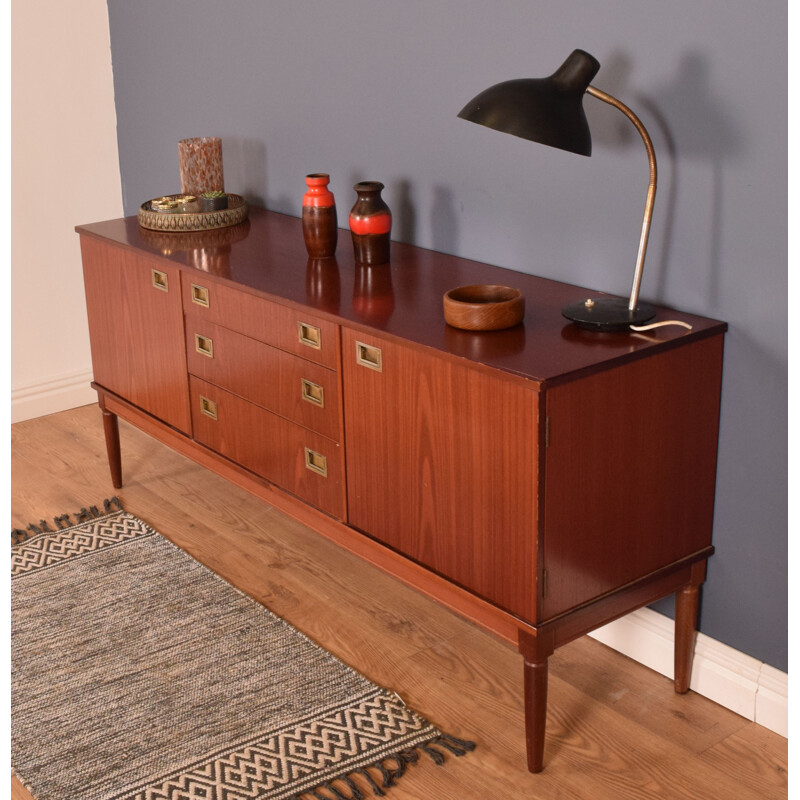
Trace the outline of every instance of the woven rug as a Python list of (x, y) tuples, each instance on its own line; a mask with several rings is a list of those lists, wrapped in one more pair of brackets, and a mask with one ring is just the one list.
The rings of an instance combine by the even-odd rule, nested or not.
[(100, 509), (83, 510), (76, 520), (59, 516), (54, 529), (43, 522), (12, 534), (12, 768), (37, 800), (309, 800), (361, 800), (368, 794), (383, 795), (421, 755), (440, 765), (448, 751), (460, 756), (475, 745), (446, 735), (404, 705), (396, 694), (373, 684), (120, 507), (116, 497)]

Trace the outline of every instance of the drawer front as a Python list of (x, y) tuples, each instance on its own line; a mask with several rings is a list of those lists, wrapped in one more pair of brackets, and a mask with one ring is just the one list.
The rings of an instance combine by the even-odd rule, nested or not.
[(295, 309), (209, 281), (201, 274), (195, 275), (188, 272), (184, 275), (183, 288), (184, 312), (226, 327), (244, 335), (294, 354), (332, 369), (338, 369), (339, 339), (339, 329), (336, 324)]
[(340, 519), (344, 518), (343, 466), (341, 448), (336, 442), (306, 429), (198, 378), (190, 377), (191, 407), (194, 439), (279, 487), (296, 495), (308, 503)]
[(340, 421), (338, 395), (338, 373), (205, 320), (199, 315), (186, 316), (186, 344), (188, 368), (190, 373), (336, 441), (340, 441)]

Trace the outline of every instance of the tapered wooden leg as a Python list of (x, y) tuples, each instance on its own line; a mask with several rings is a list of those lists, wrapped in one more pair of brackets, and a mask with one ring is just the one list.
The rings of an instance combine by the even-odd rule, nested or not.
[(545, 737), (547, 702), (548, 674), (548, 662), (546, 658), (543, 662), (535, 663), (525, 661), (524, 670), (527, 764), (530, 772), (535, 773), (542, 771)]
[(548, 675), (548, 659), (554, 649), (552, 637), (535, 637), (520, 631), (519, 647), (524, 659), (524, 693), (527, 763), (530, 772), (537, 773), (542, 770), (545, 738), (547, 703)]
[(689, 688), (696, 630), (699, 595), (699, 587), (691, 586), (676, 592), (675, 619), (675, 630), (674, 679), (675, 691), (679, 693), (686, 693)]
[(102, 408), (103, 421), (108, 460), (113, 486), (118, 489), (122, 487), (121, 461), (121, 454), (118, 423), (117, 415), (110, 412)]
[(675, 641), (674, 664), (674, 685), (676, 693), (686, 693), (689, 687), (696, 635), (699, 604), (699, 589), (705, 577), (705, 562), (694, 565), (691, 584), (683, 588), (676, 593), (675, 607)]

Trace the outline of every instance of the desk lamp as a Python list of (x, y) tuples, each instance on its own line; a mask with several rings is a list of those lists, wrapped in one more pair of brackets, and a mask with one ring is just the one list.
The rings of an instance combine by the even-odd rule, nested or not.
[(652, 319), (657, 312), (653, 306), (638, 301), (656, 189), (657, 173), (655, 154), (649, 135), (641, 122), (631, 110), (617, 99), (590, 85), (601, 64), (588, 53), (576, 49), (552, 76), (541, 79), (517, 79), (499, 83), (481, 92), (462, 109), (458, 116), (494, 129), (565, 150), (587, 156), (591, 155), (591, 136), (582, 103), (584, 94), (589, 94), (615, 107), (628, 117), (643, 139), (649, 160), (650, 175), (641, 234), (630, 299), (605, 297), (589, 299), (564, 307), (562, 315), (582, 328), (598, 331), (626, 330), (633, 326), (640, 326)]

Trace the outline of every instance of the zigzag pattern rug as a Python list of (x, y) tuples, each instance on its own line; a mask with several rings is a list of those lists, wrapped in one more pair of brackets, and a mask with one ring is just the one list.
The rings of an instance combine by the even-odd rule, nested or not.
[(141, 520), (121, 509), (115, 497), (102, 509), (83, 509), (75, 525), (66, 515), (55, 519), (55, 530), (44, 522), (12, 533), (12, 768), (37, 800), (361, 800), (367, 792), (382, 796), (423, 752), (440, 765), (446, 750), (461, 756), (475, 745), (446, 735), (409, 709), (396, 694), (372, 683), (169, 542)]

